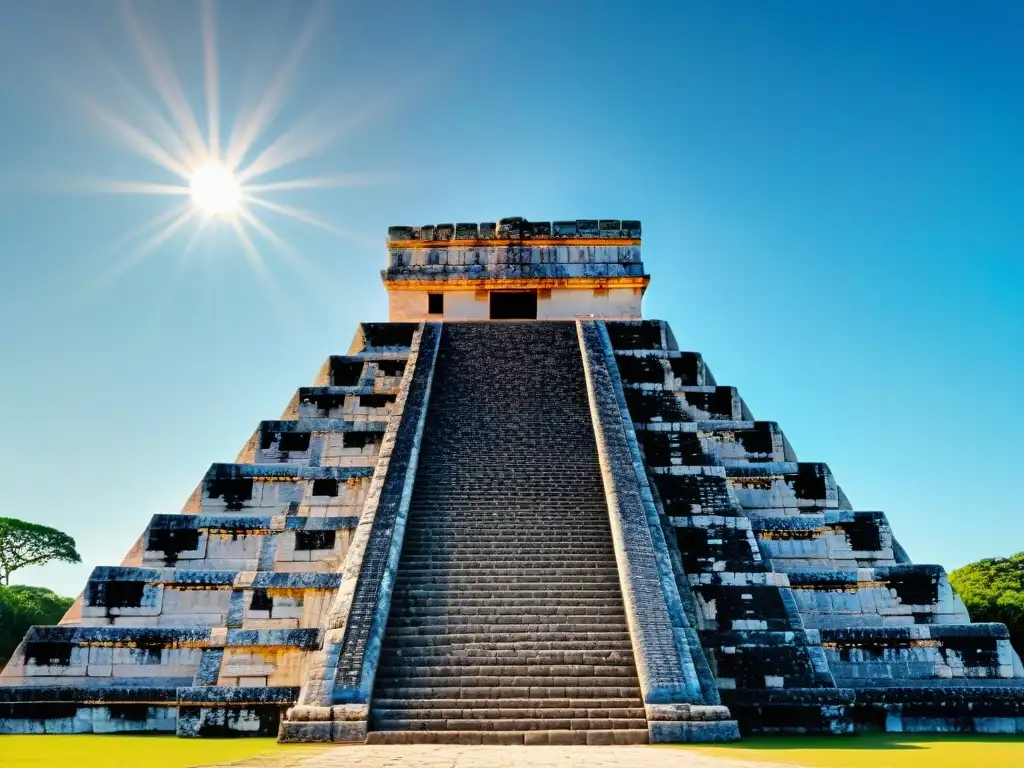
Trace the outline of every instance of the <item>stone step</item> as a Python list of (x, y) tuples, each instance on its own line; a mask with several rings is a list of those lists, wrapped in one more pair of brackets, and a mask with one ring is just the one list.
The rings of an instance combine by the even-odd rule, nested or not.
[[(521, 440), (514, 448), (519, 450), (519, 455), (511, 455), (507, 445), (495, 451), (483, 443), (465, 447), (457, 452), (437, 445), (440, 450), (428, 451), (422, 466), (423, 476), (418, 473), (417, 478), (432, 479), (456, 491), (464, 488), (464, 483), (485, 488), (490, 493), (481, 498), (498, 502), (507, 502), (509, 489), (528, 498), (538, 498), (538, 490), (557, 488), (560, 478), (551, 472), (552, 464), (561, 464), (560, 470), (600, 471), (594, 462), (569, 449), (564, 456), (553, 455), (551, 450)], [(593, 488), (593, 479), (560, 472), (567, 475), (566, 481), (572, 488), (587, 487)], [(568, 497), (579, 503), (594, 502), (592, 495)], [(452, 436), (455, 440), (466, 437), (464, 433)], [(433, 490), (429, 485), (421, 489), (427, 493)], [(532, 449), (537, 455), (528, 455)], [(493, 481), (491, 485), (484, 484), (489, 480)]]
[(569, 501), (558, 502), (556, 512), (549, 505), (523, 506), (516, 512), (492, 504), (473, 508), (449, 501), (443, 504), (439, 501), (430, 508), (426, 505), (414, 505), (410, 510), (408, 522), (416, 533), (433, 534), (453, 534), (496, 531), (513, 535), (528, 535), (534, 531), (526, 525), (535, 525), (541, 530), (552, 530), (580, 536), (590, 533), (608, 532), (610, 527), (606, 508), (602, 506), (580, 507)]
[(458, 556), (462, 558), (487, 557), (517, 555), (526, 555), (532, 557), (539, 555), (555, 556), (564, 561), (568, 559), (570, 554), (575, 558), (580, 555), (601, 555), (607, 558), (614, 558), (614, 549), (610, 541), (606, 543), (581, 545), (574, 545), (555, 540), (544, 543), (510, 545), (507, 540), (497, 539), (491, 541), (481, 540), (467, 544), (434, 543), (429, 545), (415, 544), (403, 548), (403, 555), (418, 556), (429, 555)]
[(467, 545), (481, 542), (494, 543), (502, 543), (512, 547), (521, 543), (540, 544), (548, 543), (553, 544), (570, 543), (575, 546), (599, 545), (603, 546), (611, 543), (610, 534), (606, 531), (601, 534), (594, 532), (587, 532), (583, 534), (568, 528), (549, 528), (537, 530), (495, 530), (490, 526), (481, 525), (479, 531), (463, 530), (460, 536), (447, 533), (442, 535), (424, 536), (412, 535), (404, 539), (406, 543), (427, 544), (442, 543)]
[(391, 664), (406, 661), (414, 661), (418, 664), (444, 663), (454, 665), (518, 664), (537, 665), (567, 664), (574, 665), (584, 664), (599, 665), (610, 663), (634, 665), (632, 650), (606, 649), (586, 651), (509, 649), (486, 651), (477, 648), (455, 649), (448, 647), (428, 647), (417, 648), (385, 646), (381, 658), (381, 663)]
[(578, 699), (566, 698), (479, 699), (437, 698), (396, 699), (374, 697), (374, 707), (384, 710), (460, 710), (481, 709), (512, 710), (535, 709), (564, 709), (573, 710), (594, 708), (636, 710), (643, 711), (643, 702), (639, 697), (633, 698)]
[[(589, 730), (595, 743), (614, 743), (619, 732), (623, 743), (647, 743), (647, 726), (625, 613), (586, 396), (580, 388), (582, 364), (573, 326), (446, 327), (435, 369), (435, 390), (428, 413), (419, 466), (375, 684), (371, 739), (381, 743), (433, 742), (460, 743), (586, 743)], [(558, 358), (559, 364), (542, 374), (529, 362), (511, 367), (499, 380), (490, 374), (493, 354), (536, 355), (535, 340), (525, 344), (521, 334), (550, 337), (542, 359)], [(477, 336), (488, 339), (485, 351), (472, 348)], [(489, 345), (508, 332), (512, 343)]]
[[(498, 518), (512, 522), (530, 519), (555, 524), (569, 520), (581, 514), (589, 519), (607, 519), (607, 503), (599, 488), (600, 497), (592, 497), (591, 489), (580, 486), (551, 486), (539, 489), (534, 496), (526, 497), (512, 488), (493, 488), (494, 480), (489, 478), (477, 487), (470, 489), (463, 484), (445, 485), (428, 494), (423, 491), (421, 482), (439, 482), (417, 477), (417, 486), (422, 489), (415, 492), (410, 509), (410, 520), (425, 520), (429, 523), (443, 522), (450, 517), (478, 516), (482, 518)], [(601, 477), (599, 468), (595, 467), (597, 477)], [(558, 510), (561, 514), (552, 515), (551, 510)]]
[(589, 554), (558, 552), (535, 553), (521, 553), (496, 552), (479, 562), (475, 562), (473, 558), (461, 556), (445, 556), (437, 554), (411, 554), (403, 553), (399, 567), (399, 571), (409, 567), (442, 567), (448, 570), (453, 566), (487, 571), (491, 568), (528, 567), (567, 567), (568, 563), (581, 570), (594, 566), (614, 566), (615, 562), (613, 553), (601, 554)]
[[(591, 665), (588, 672), (584, 672), (581, 664), (581, 671), (575, 674), (565, 670), (560, 675), (546, 675), (537, 673), (545, 668), (522, 668), (518, 674), (490, 674), (500, 668), (447, 667), (421, 667), (413, 666), (381, 668), (376, 675), (383, 689), (399, 684), (409, 687), (432, 688), (454, 687), (461, 688), (560, 689), (564, 687), (581, 687), (581, 682), (595, 688), (618, 687), (639, 687), (636, 669), (596, 668)], [(512, 671), (515, 667), (509, 667), (505, 670)]]
[(589, 491), (582, 488), (551, 488), (542, 489), (537, 498), (521, 498), (512, 491), (497, 492), (505, 498), (498, 500), (490, 489), (478, 488), (468, 491), (469, 496), (464, 498), (457, 495), (450, 489), (441, 491), (431, 497), (414, 499), (410, 507), (409, 522), (419, 529), (467, 524), (477, 526), (498, 525), (510, 529), (533, 522), (546, 527), (566, 529), (574, 522), (608, 525), (607, 505), (603, 497), (591, 503), (580, 503), (580, 497), (589, 495)]
[(615, 617), (603, 616), (560, 616), (530, 617), (530, 623), (524, 623), (522, 616), (487, 617), (489, 621), (483, 621), (477, 616), (417, 617), (393, 615), (388, 624), (388, 630), (415, 629), (408, 634), (445, 634), (454, 633), (470, 635), (499, 635), (509, 639), (545, 633), (568, 638), (575, 637), (584, 638), (594, 633), (629, 632), (624, 616)]
[[(519, 440), (517, 445), (503, 444), (495, 448), (493, 432), (486, 430), (473, 434), (462, 428), (448, 436), (447, 445), (429, 446), (436, 449), (427, 452), (422, 468), (425, 478), (466, 480), (478, 482), (491, 477), (502, 485), (488, 486), (497, 489), (511, 485), (526, 495), (535, 493), (537, 487), (550, 485), (558, 479), (551, 474), (552, 463), (558, 463), (562, 470), (569, 469), (600, 470), (595, 456), (586, 456), (584, 452), (571, 447), (558, 454), (556, 446), (530, 445), (531, 439)], [(459, 440), (474, 437), (476, 445), (466, 446), (459, 450), (452, 450), (451, 446)], [(585, 485), (589, 480), (569, 475), (566, 481), (575, 485)], [(472, 456), (467, 456), (466, 447), (473, 448)], [(549, 441), (558, 436), (544, 435)], [(471, 464), (466, 459), (479, 459)]]
[(618, 569), (614, 563), (582, 568), (563, 564), (555, 567), (542, 566), (532, 567), (527, 565), (519, 568), (510, 568), (500, 563), (493, 563), (488, 567), (471, 567), (464, 563), (439, 570), (434, 568), (413, 567), (411, 564), (401, 563), (396, 578), (396, 583), (404, 580), (419, 579), (430, 580), (434, 583), (443, 584), (452, 581), (467, 581), (473, 583), (496, 580), (509, 580), (554, 579), (567, 582), (576, 578), (588, 579), (600, 577), (613, 577), (618, 580)]
[(625, 626), (618, 630), (594, 630), (590, 628), (572, 627), (564, 630), (562, 625), (546, 629), (524, 629), (508, 628), (497, 634), (491, 631), (479, 632), (467, 632), (465, 627), (403, 627), (396, 623), (389, 623), (385, 643), (393, 642), (403, 645), (449, 645), (454, 648), (473, 646), (498, 649), (505, 648), (563, 648), (573, 650), (582, 649), (589, 644), (609, 645), (615, 642), (632, 648), (629, 631)]
[[(411, 656), (432, 656), (449, 654), (453, 657), (469, 655), (489, 656), (495, 653), (502, 657), (546, 658), (565, 653), (567, 660), (579, 654), (619, 654), (632, 659), (632, 646), (628, 640), (616, 641), (585, 641), (560, 639), (555, 642), (521, 642), (501, 643), (497, 641), (454, 644), (445, 640), (443, 635), (419, 637), (396, 637), (383, 642), (383, 652)], [(563, 663), (580, 663), (574, 660), (568, 660)]]
[(394, 589), (397, 595), (399, 590), (411, 590), (461, 596), (477, 593), (506, 593), (528, 595), (532, 593), (551, 591), (564, 585), (564, 594), (572, 594), (576, 590), (590, 594), (603, 591), (608, 594), (621, 595), (621, 588), (617, 574), (602, 573), (596, 574), (580, 573), (576, 574), (521, 576), (517, 579), (504, 574), (485, 573), (475, 580), (468, 576), (451, 576), (440, 570), (432, 570), (397, 578)]
[[(611, 530), (606, 510), (594, 508), (581, 514), (565, 509), (566, 514), (553, 516), (549, 512), (512, 516), (505, 510), (496, 509), (486, 512), (472, 512), (465, 510), (433, 511), (428, 516), (425, 509), (413, 507), (410, 511), (408, 522), (411, 527), (409, 533), (426, 536), (437, 535), (457, 535), (492, 531), (513, 535), (529, 535), (536, 530), (558, 531), (577, 536), (606, 534)], [(524, 528), (523, 523), (529, 523), (536, 528)]]
[(604, 685), (553, 684), (532, 686), (494, 685), (458, 685), (448, 678), (442, 684), (421, 677), (414, 686), (410, 681), (383, 681), (378, 678), (377, 695), (382, 699), (484, 699), (488, 700), (551, 699), (617, 699), (626, 698), (635, 699), (640, 697), (639, 685), (624, 685), (620, 683)]
[[(528, 535), (535, 530), (552, 530), (577, 535), (609, 533), (610, 527), (605, 510), (582, 516), (572, 515), (553, 517), (549, 515), (533, 515), (528, 517), (510, 518), (507, 513), (497, 510), (483, 514), (459, 512), (440, 513), (415, 517), (416, 513), (426, 511), (421, 509), (411, 509), (408, 522), (412, 527), (408, 533), (425, 536), (440, 535), (461, 535), (469, 533), (494, 531), (514, 535)], [(529, 521), (536, 528), (524, 528), (521, 523)]]
[(571, 731), (643, 729), (646, 734), (647, 722), (644, 718), (623, 718), (619, 719), (603, 718), (525, 718), (477, 719), (467, 718), (459, 719), (427, 718), (405, 719), (393, 719), (378, 717), (375, 713), (370, 725), (376, 730), (423, 731), (483, 731), (487, 732), (504, 731), (573, 730)]
[(531, 536), (497, 535), (493, 536), (483, 534), (462, 540), (457, 540), (440, 537), (429, 539), (414, 540), (406, 539), (403, 548), (403, 553), (426, 549), (432, 551), (440, 548), (456, 550), (492, 549), (498, 547), (511, 554), (523, 551), (527, 553), (542, 552), (557, 552), (567, 562), (571, 562), (569, 555), (578, 552), (583, 553), (591, 551), (601, 553), (614, 551), (610, 535), (607, 535), (607, 541), (594, 540), (598, 537), (591, 537), (587, 540), (567, 538), (556, 532), (546, 532), (542, 535)]
[(591, 729), (583, 730), (490, 731), (466, 731), (376, 730), (368, 732), (366, 744), (408, 744), (509, 745), (637, 745), (648, 744), (648, 733), (646, 729), (606, 730)]
[(543, 597), (514, 596), (507, 598), (462, 598), (454, 597), (450, 599), (398, 598), (392, 601), (392, 609), (411, 616), (460, 614), (464, 616), (516, 614), (520, 616), (533, 615), (543, 616), (554, 615), (624, 615), (621, 598), (595, 597), (583, 596), (560, 600), (554, 597)]
[(510, 591), (496, 595), (474, 596), (468, 594), (456, 595), (442, 592), (435, 596), (429, 596), (418, 590), (409, 590), (404, 594), (392, 596), (392, 609), (409, 609), (410, 616), (431, 608), (454, 608), (459, 609), (482, 608), (496, 608), (498, 614), (527, 608), (552, 609), (557, 613), (590, 613), (591, 608), (608, 608), (607, 613), (623, 613), (621, 597), (607, 591), (598, 594), (583, 592), (573, 593), (571, 597), (566, 597), (565, 593), (553, 594), (550, 590), (543, 593), (534, 592)]
[(571, 542), (581, 544), (599, 543), (603, 544), (610, 542), (610, 534), (605, 523), (604, 530), (595, 527), (582, 531), (573, 525), (571, 520), (561, 527), (540, 526), (539, 521), (525, 521), (515, 526), (499, 527), (490, 522), (462, 526), (462, 530), (457, 533), (447, 531), (435, 532), (424, 529), (425, 535), (416, 535), (420, 532), (414, 527), (411, 536), (407, 536), (405, 542), (433, 542), (437, 541), (463, 543), (484, 540), (503, 542), (512, 545), (521, 541), (530, 542), (543, 542), (550, 539), (560, 542)]
[(599, 700), (596, 706), (573, 708), (563, 708), (545, 707), (497, 708), (492, 705), (478, 708), (394, 708), (374, 705), (374, 718), (376, 722), (395, 721), (452, 720), (469, 720), (502, 722), (508, 720), (569, 720), (575, 722), (582, 720), (607, 719), (618, 721), (643, 719), (646, 723), (646, 712), (643, 706), (632, 708), (612, 708), (601, 706)]
[[(427, 572), (431, 575), (462, 576), (477, 574), (483, 576), (520, 575), (524, 576), (545, 575), (570, 576), (578, 574), (587, 576), (617, 573), (617, 565), (613, 556), (603, 555), (599, 557), (590, 555), (569, 561), (566, 557), (538, 556), (513, 556), (472, 560), (464, 558), (417, 556), (413, 557), (407, 555), (399, 562), (398, 576)], [(437, 568), (443, 568), (443, 573), (437, 573)]]
[(547, 627), (549, 632), (561, 629), (565, 632), (574, 632), (572, 626), (594, 630), (594, 625), (611, 629), (626, 629), (626, 616), (621, 607), (602, 607), (573, 609), (571, 605), (564, 608), (543, 610), (536, 608), (528, 610), (513, 605), (501, 610), (490, 608), (423, 608), (415, 611), (411, 608), (404, 608), (394, 615), (394, 627), (461, 627), (460, 632), (507, 632), (510, 627)]
[[(543, 470), (533, 470), (523, 473), (521, 478), (502, 477), (492, 472), (448, 476), (453, 461), (450, 457), (439, 459), (450, 466), (421, 466), (417, 474), (411, 509), (417, 512), (445, 503), (463, 505), (469, 508), (520, 516), (534, 514), (536, 509), (557, 509), (608, 510), (601, 485), (599, 466), (578, 465), (574, 467), (565, 467), (558, 478), (548, 478), (543, 482), (538, 482)], [(596, 474), (589, 477), (574, 476), (574, 472)], [(463, 461), (464, 457), (454, 458), (455, 463)], [(482, 456), (474, 456), (477, 461), (485, 461)], [(552, 517), (551, 521), (557, 521), (560, 517)]]
[(543, 624), (527, 625), (524, 630), (519, 630), (515, 623), (501, 624), (458, 624), (439, 622), (422, 622), (408, 621), (400, 616), (395, 616), (392, 622), (388, 624), (388, 632), (394, 631), (396, 638), (410, 635), (428, 637), (444, 637), (454, 633), (477, 636), (494, 640), (496, 636), (505, 636), (510, 640), (542, 641), (545, 635), (554, 642), (560, 642), (571, 649), (571, 642), (595, 634), (613, 632), (626, 634), (630, 631), (625, 622), (591, 621), (587, 623), (575, 618), (571, 624), (566, 623), (550, 622)]
[(448, 636), (452, 633), (467, 635), (493, 640), (497, 637), (503, 637), (512, 642), (519, 640), (563, 642), (569, 648), (573, 641), (608, 633), (629, 634), (625, 620), (611, 621), (599, 617), (583, 620), (579, 617), (573, 617), (571, 622), (550, 621), (522, 626), (514, 621), (491, 623), (446, 622), (436, 620), (410, 619), (403, 617), (393, 617), (388, 626), (388, 632), (393, 632), (396, 638), (407, 636), (439, 637)]
[(522, 587), (528, 589), (562, 587), (566, 593), (581, 588), (588, 589), (593, 587), (618, 588), (620, 584), (617, 572), (607, 568), (608, 573), (582, 574), (539, 575), (525, 574), (508, 575), (454, 576), (438, 574), (420, 573), (415, 574), (399, 572), (395, 580), (395, 590), (413, 587), (428, 589), (443, 589), (455, 591), (466, 590), (476, 587), (483, 589)]
[(484, 585), (476, 589), (438, 589), (429, 585), (425, 588), (417, 586), (395, 586), (391, 599), (391, 604), (401, 601), (413, 601), (419, 604), (434, 604), (452, 602), (463, 603), (467, 601), (496, 600), (519, 603), (523, 601), (547, 601), (552, 600), (560, 604), (565, 602), (565, 594), (571, 594), (574, 600), (581, 600), (589, 604), (599, 600), (610, 600), (621, 606), (623, 599), (617, 584), (609, 585), (590, 585), (580, 584), (561, 590), (540, 587), (532, 589), (523, 588), (489, 589)]
[(564, 555), (570, 552), (583, 551), (608, 551), (612, 549), (612, 542), (607, 534), (602, 541), (595, 536), (574, 538), (554, 531), (527, 535), (483, 534), (458, 538), (454, 537), (425, 537), (415, 538), (405, 537), (402, 551), (432, 550), (442, 548), (460, 551), (503, 547), (506, 551), (513, 552), (519, 550), (535, 551), (558, 550)]
[(520, 658), (504, 658), (484, 656), (414, 655), (410, 656), (393, 655), (382, 661), (381, 668), (389, 678), (412, 669), (411, 677), (422, 676), (470, 676), (477, 675), (495, 677), (531, 676), (540, 678), (593, 676), (634, 678), (637, 673), (633, 659), (620, 656), (616, 658), (600, 657), (578, 662), (553, 660), (544, 661)]
[(407, 523), (414, 535), (422, 534), (427, 538), (465, 535), (498, 536), (513, 542), (520, 537), (535, 537), (540, 533), (549, 533), (559, 536), (575, 537), (580, 540), (599, 539), (610, 536), (606, 513), (585, 513), (567, 512), (564, 519), (555, 524), (546, 521), (553, 513), (548, 510), (533, 517), (509, 520), (499, 516), (491, 517), (472, 517), (461, 515), (441, 525), (435, 516), (421, 521), (410, 518)]
[[(489, 504), (493, 507), (505, 507), (516, 513), (528, 508), (522, 502), (532, 502), (550, 507), (558, 503), (583, 507), (597, 507), (604, 499), (595, 495), (594, 481), (600, 477), (600, 468), (586, 463), (566, 462), (560, 477), (540, 479), (546, 468), (544, 464), (559, 460), (548, 457), (539, 457), (536, 464), (520, 464), (518, 476), (502, 475), (498, 472), (477, 470), (475, 474), (460, 473), (451, 466), (464, 461), (466, 456), (461, 454), (436, 457), (440, 464), (426, 465), (423, 475), (417, 474), (418, 490), (412, 502), (418, 506), (426, 500), (455, 498), (478, 505)], [(508, 463), (508, 457), (486, 455), (475, 446), (470, 450), (479, 463)], [(594, 473), (587, 477), (578, 477), (589, 473)]]

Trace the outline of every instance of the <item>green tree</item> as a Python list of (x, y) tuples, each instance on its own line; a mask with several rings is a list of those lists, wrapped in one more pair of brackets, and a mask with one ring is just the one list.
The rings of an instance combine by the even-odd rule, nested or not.
[(81, 558), (76, 549), (74, 539), (57, 529), (12, 518), (0, 517), (0, 585), (5, 586), (10, 584), (10, 575), (15, 571), (26, 566), (42, 564), (56, 560), (72, 563), (81, 563)]
[(973, 621), (1006, 623), (1011, 635), (1011, 641), (1018, 653), (1024, 655), (1024, 551), (1007, 558), (990, 558), (966, 565), (949, 574), (950, 583), (964, 601)]
[(73, 599), (62, 597), (45, 588), (16, 585), (18, 586), (0, 586), (0, 669), (6, 664), (15, 649), (31, 626), (57, 624), (73, 603)]

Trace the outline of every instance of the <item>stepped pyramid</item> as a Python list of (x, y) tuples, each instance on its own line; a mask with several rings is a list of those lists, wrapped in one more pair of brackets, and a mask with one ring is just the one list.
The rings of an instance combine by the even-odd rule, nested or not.
[(730, 740), (747, 733), (850, 733), (867, 730), (1024, 733), (1024, 671), (1002, 624), (973, 624), (940, 567), (911, 564), (881, 512), (854, 510), (824, 463), (799, 461), (776, 423), (755, 420), (734, 387), (718, 385), (700, 354), (680, 351), (666, 323), (641, 319), (641, 300), (649, 281), (640, 258), (640, 223), (613, 219), (538, 223), (516, 218), (493, 223), (390, 228), (384, 282), (390, 296), (390, 322), (361, 324), (348, 354), (328, 358), (312, 387), (301, 387), (279, 420), (262, 422), (234, 463), (213, 465), (179, 514), (157, 514), (119, 567), (98, 567), (61, 626), (32, 628), (0, 677), (0, 733), (175, 732), (179, 735), (276, 734), (282, 741), (363, 741), (386, 743), (627, 744)]

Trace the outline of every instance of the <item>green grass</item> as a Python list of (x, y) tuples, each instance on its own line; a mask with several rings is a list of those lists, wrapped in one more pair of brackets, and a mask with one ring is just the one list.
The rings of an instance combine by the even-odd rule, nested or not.
[(272, 751), (308, 748), (308, 745), (280, 745), (272, 738), (204, 739), (182, 739), (172, 736), (148, 735), (78, 735), (58, 736), (36, 735), (0, 735), (0, 765), (4, 768), (133, 768), (185, 768), (247, 758), (255, 755)]
[[(733, 745), (721, 746), (680, 745), (654, 748), (686, 750), (702, 754), (763, 763), (776, 763), (806, 768), (1024, 768), (1024, 737), (935, 735), (870, 734), (845, 738), (803, 737), (748, 739)], [(72, 736), (0, 736), (0, 765), (4, 768), (136, 768), (185, 768), (243, 759), (267, 752), (310, 749), (309, 745), (280, 745), (270, 738), (208, 739), (180, 739), (172, 736), (78, 735)]]
[(980, 736), (905, 734), (864, 734), (850, 737), (792, 737), (748, 739), (731, 745), (715, 746), (674, 746), (665, 748), (693, 750), (710, 756), (728, 757), (753, 762), (772, 762), (810, 768), (1009, 768), (1024, 767), (1024, 736)]

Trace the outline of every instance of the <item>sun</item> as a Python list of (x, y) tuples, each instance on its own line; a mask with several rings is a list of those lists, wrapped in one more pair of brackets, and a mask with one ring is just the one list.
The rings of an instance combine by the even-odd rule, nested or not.
[(85, 180), (84, 192), (167, 196), (180, 198), (180, 202), (136, 227), (127, 237), (141, 240), (110, 268), (106, 281), (135, 265), (188, 226), (192, 231), (180, 261), (185, 265), (196, 241), (212, 225), (233, 230), (251, 268), (268, 287), (275, 288), (265, 269), (263, 254), (251, 235), (256, 234), (295, 264), (303, 265), (302, 256), (263, 219), (265, 212), (295, 220), (348, 239), (355, 236), (306, 209), (272, 199), (276, 193), (357, 186), (375, 174), (353, 173), (289, 178), (284, 169), (321, 151), (346, 133), (361, 112), (346, 104), (345, 113), (332, 116), (320, 108), (274, 136), (268, 131), (284, 102), (293, 69), (323, 20), (321, 10), (311, 11), (287, 57), (260, 98), (240, 106), (232, 125), (222, 127), (214, 0), (201, 0), (200, 11), (206, 126), (202, 125), (159, 40), (149, 34), (129, 1), (120, 4), (126, 30), (162, 102), (155, 107), (127, 76), (113, 68), (114, 78), (145, 120), (139, 125), (87, 95), (74, 94), (82, 107), (109, 135), (135, 154), (152, 162), (173, 177), (172, 181), (98, 178)]
[(242, 190), (241, 185), (228, 168), (216, 162), (210, 162), (198, 168), (190, 178), (190, 190), (193, 203), (201, 212), (215, 216), (229, 216), (238, 212), (242, 199)]

